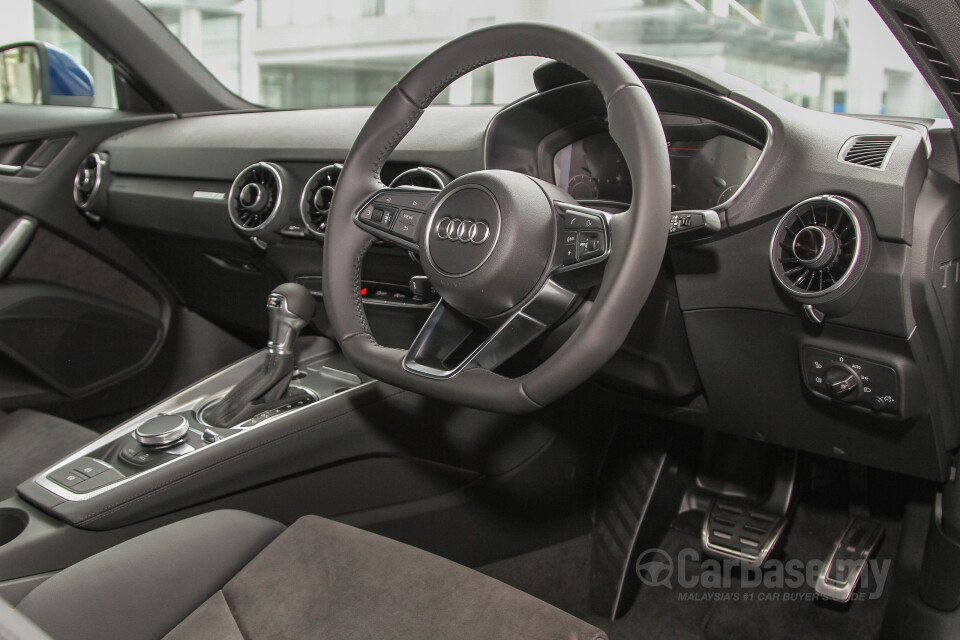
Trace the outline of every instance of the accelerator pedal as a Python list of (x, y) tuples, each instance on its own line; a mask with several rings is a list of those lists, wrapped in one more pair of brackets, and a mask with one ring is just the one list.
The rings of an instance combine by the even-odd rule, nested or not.
[(850, 520), (841, 537), (837, 540), (827, 561), (819, 574), (814, 590), (823, 597), (843, 603), (849, 602), (870, 556), (875, 550), (883, 536), (884, 527), (877, 522), (863, 518), (855, 518)]

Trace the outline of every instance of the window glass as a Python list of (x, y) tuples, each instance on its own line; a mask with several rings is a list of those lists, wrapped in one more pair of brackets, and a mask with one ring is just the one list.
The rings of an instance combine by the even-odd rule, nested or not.
[[(510, 0), (460, 2), (442, 0), (142, 0), (226, 86), (252, 102), (276, 108), (374, 105), (411, 66), (446, 41), (483, 25), (522, 20), (548, 22), (588, 33), (619, 52), (657, 55), (739, 76), (795, 104), (822, 111), (939, 117), (945, 114), (922, 77), (867, 0)], [(534, 90), (530, 73), (537, 61), (506, 61), (474, 72), (439, 96), (437, 103), (470, 104), (503, 104)]]

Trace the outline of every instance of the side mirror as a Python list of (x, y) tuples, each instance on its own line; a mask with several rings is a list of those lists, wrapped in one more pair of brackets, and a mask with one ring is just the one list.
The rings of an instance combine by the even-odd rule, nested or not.
[(84, 67), (65, 51), (44, 42), (21, 42), (0, 47), (0, 102), (23, 104), (45, 104), (87, 106), (93, 105), (94, 85), (92, 76)]

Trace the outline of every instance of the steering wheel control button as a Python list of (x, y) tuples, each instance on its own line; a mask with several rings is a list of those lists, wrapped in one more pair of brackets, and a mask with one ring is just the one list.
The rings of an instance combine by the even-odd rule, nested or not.
[(397, 210), (395, 207), (387, 206), (377, 203), (373, 203), (364, 208), (360, 215), (360, 219), (382, 229), (387, 230), (392, 227), (396, 219)]
[(436, 192), (425, 191), (422, 193), (400, 192), (386, 192), (382, 193), (375, 198), (373, 202), (400, 208), (413, 209), (421, 212), (425, 211), (436, 196)]
[(186, 418), (180, 415), (161, 414), (143, 422), (134, 432), (134, 438), (144, 446), (162, 447), (174, 444), (188, 434), (189, 424)]
[(803, 348), (802, 363), (805, 384), (816, 394), (827, 399), (885, 414), (901, 415), (901, 404), (898, 372), (889, 365), (847, 354), (808, 345)]
[(569, 265), (577, 263), (577, 244), (571, 244), (569, 245), (564, 245), (561, 249), (561, 254), (564, 265)]
[(563, 236), (562, 245), (576, 245), (579, 237), (577, 231), (564, 231)]
[(404, 209), (400, 211), (398, 220), (393, 231), (403, 238), (414, 242), (417, 238), (421, 221), (423, 217), (422, 213)]
[(84, 457), (86, 458), (81, 458), (74, 462), (74, 469), (87, 477), (93, 477), (109, 469), (110, 468), (103, 463), (94, 459)]
[(564, 218), (567, 229), (588, 230), (592, 230), (603, 229), (603, 222), (598, 216), (574, 211), (565, 211)]
[(52, 481), (66, 488), (71, 488), (88, 478), (88, 477), (72, 468), (72, 464), (63, 467), (53, 472), (49, 473), (47, 477)]
[(577, 257), (578, 261), (585, 261), (602, 255), (606, 250), (606, 238), (604, 233), (601, 229), (600, 231), (580, 231), (577, 247)]

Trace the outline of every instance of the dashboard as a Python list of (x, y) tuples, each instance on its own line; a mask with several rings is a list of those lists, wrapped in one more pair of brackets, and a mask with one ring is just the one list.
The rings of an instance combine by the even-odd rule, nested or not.
[[(960, 177), (950, 126), (933, 120), (864, 118), (814, 112), (781, 100), (743, 82), (651, 58), (626, 56), (656, 105), (668, 144), (673, 190), (671, 209), (676, 220), (657, 284), (624, 347), (582, 392), (590, 401), (922, 477), (941, 480), (950, 472), (948, 450), (960, 445), (952, 416), (960, 414), (960, 300), (946, 270), (960, 258)], [(190, 307), (242, 336), (262, 333), (262, 299), (280, 281), (300, 281), (322, 294), (323, 216), (336, 189), (337, 172), (370, 112), (370, 108), (215, 114), (157, 123), (102, 141), (87, 168), (99, 171), (95, 193), (80, 194), (84, 214), (98, 219), (153, 264)], [(536, 92), (507, 106), (431, 107), (388, 159), (384, 180), (429, 187), (483, 168), (520, 172), (565, 189), (574, 200), (615, 213), (626, 209), (632, 197), (621, 153), (607, 131), (604, 102), (597, 89), (571, 69), (554, 63), (536, 70)], [(435, 302), (428, 290), (410, 291), (410, 280), (423, 271), (404, 249), (380, 242), (370, 248), (361, 269), (365, 311), (378, 341), (391, 346), (408, 347)], [(520, 354), (518, 367), (547, 358), (578, 326), (575, 313), (548, 337)], [(252, 182), (274, 188), (272, 203), (250, 227), (237, 194)], [(691, 234), (681, 227), (696, 218), (716, 221)], [(319, 314), (314, 330), (325, 332), (325, 315)]]
[[(688, 140), (668, 140), (667, 145), (672, 177), (672, 210), (708, 209), (722, 204), (738, 191), (756, 165), (762, 149), (727, 135), (717, 135), (708, 139)], [(553, 159), (553, 178), (556, 185), (564, 188), (579, 201), (607, 201), (628, 204), (631, 198), (630, 178), (623, 156), (608, 132), (599, 132), (577, 140), (555, 152)]]

